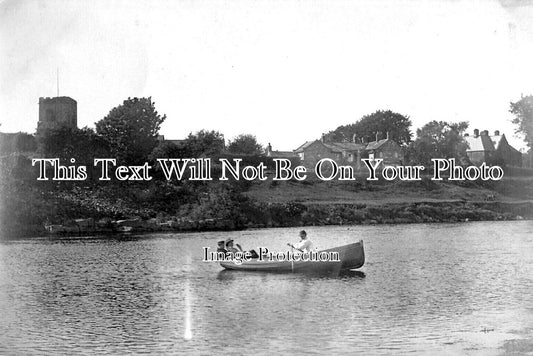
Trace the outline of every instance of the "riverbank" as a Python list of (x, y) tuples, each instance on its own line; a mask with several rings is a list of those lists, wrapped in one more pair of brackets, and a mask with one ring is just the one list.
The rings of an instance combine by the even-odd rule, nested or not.
[(0, 233), (2, 237), (41, 236), (46, 234), (77, 235), (156, 232), (221, 231), (255, 228), (363, 224), (391, 224), (533, 219), (533, 180), (521, 178), (507, 178), (500, 182), (435, 182), (427, 179), (417, 182), (312, 182), (259, 182), (251, 184), (214, 182), (194, 185), (173, 185), (157, 182), (147, 186), (134, 184), (49, 187), (45, 190), (37, 181), (10, 186), (2, 200)]
[(215, 219), (204, 219), (196, 220), (172, 218), (168, 219), (145, 219), (137, 218), (122, 220), (103, 219), (96, 221), (91, 218), (71, 220), (68, 224), (40, 225), (23, 225), (21, 229), (4, 233), (4, 236), (17, 237), (41, 236), (47, 234), (75, 236), (81, 235), (135, 233), (170, 232), (222, 231), (256, 228), (343, 225), (400, 224), (456, 222), (533, 219), (533, 201), (511, 202), (465, 202), (461, 201), (437, 202), (421, 202), (401, 203), (378, 205), (354, 204), (313, 204), (305, 205), (297, 203), (277, 204), (269, 204), (257, 207), (262, 213), (262, 218), (242, 221), (238, 224), (231, 220)]

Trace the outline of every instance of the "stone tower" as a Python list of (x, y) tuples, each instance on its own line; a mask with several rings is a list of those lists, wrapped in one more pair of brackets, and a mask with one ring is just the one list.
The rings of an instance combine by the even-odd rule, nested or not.
[(59, 97), (48, 98), (39, 98), (39, 118), (37, 130), (39, 132), (55, 129), (64, 128), (68, 128), (77, 129), (77, 103), (74, 99), (64, 96)]

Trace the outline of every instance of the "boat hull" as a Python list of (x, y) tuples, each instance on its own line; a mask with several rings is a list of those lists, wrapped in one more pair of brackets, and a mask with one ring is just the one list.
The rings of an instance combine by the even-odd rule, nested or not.
[(318, 252), (337, 252), (339, 256), (339, 261), (329, 261), (325, 262), (319, 261), (288, 261), (266, 260), (261, 261), (257, 260), (248, 261), (244, 261), (240, 264), (237, 264), (232, 261), (224, 261), (220, 263), (222, 267), (229, 270), (256, 271), (278, 273), (336, 273), (347, 270), (360, 268), (364, 265), (365, 259), (363, 240), (358, 242)]

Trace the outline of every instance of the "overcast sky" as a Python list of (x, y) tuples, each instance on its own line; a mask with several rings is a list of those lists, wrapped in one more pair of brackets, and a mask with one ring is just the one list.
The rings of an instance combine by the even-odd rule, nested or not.
[(290, 150), (340, 125), (352, 123), (364, 115), (379, 109), (389, 109), (411, 117), (414, 130), (430, 120), (469, 121), (472, 129), (501, 130), (517, 148), (525, 147), (521, 140), (515, 137), (508, 103), (533, 92), (533, 3), (512, 1), (330, 1), (326, 0), (210, 1), (0, 1), (0, 130), (4, 132), (35, 131), (38, 119), (38, 97), (56, 96), (56, 71), (59, 67), (59, 93), (78, 101), (78, 127), (91, 126), (128, 97), (152, 96), (159, 112), (168, 115), (161, 131), (167, 138), (178, 139), (201, 129), (220, 130), (228, 140), (241, 133), (253, 133), (263, 145), (270, 141), (275, 149)]

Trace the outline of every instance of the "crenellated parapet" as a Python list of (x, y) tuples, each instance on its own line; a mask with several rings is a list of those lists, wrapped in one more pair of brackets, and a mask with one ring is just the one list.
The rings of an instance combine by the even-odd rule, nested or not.
[(63, 96), (59, 97), (39, 97), (39, 118), (37, 131), (65, 128), (77, 128), (77, 101), (67, 96)]

